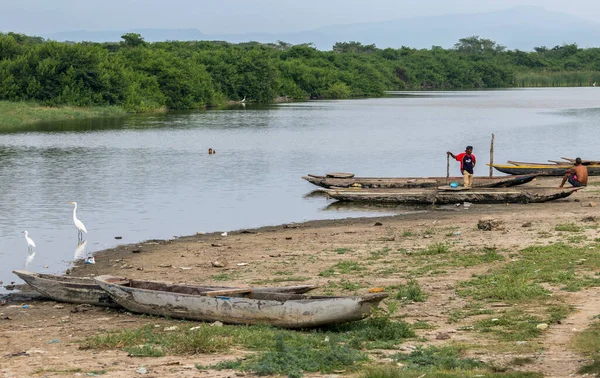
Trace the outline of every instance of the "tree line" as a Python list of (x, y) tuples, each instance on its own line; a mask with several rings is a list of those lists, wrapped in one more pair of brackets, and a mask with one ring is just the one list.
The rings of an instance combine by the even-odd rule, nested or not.
[[(551, 47), (537, 47), (531, 52), (509, 50), (493, 41), (475, 36), (461, 39), (452, 49), (433, 46), (429, 49), (416, 49), (407, 47), (379, 49), (374, 45), (366, 45), (356, 42), (339, 42), (329, 51), (320, 51), (310, 44), (293, 45), (282, 42), (267, 44), (255, 42), (235, 44), (216, 41), (175, 41), (146, 43), (141, 35), (133, 33), (124, 34), (120, 43), (72, 43), (51, 41), (15, 33), (0, 33), (0, 100), (17, 101), (34, 101), (49, 105), (102, 106), (120, 106), (133, 113), (163, 109), (200, 109), (242, 100), (265, 103), (281, 98), (296, 99), (326, 99), (381, 96), (387, 90), (450, 89), (490, 88), (542, 85), (591, 85), (600, 70), (600, 48), (579, 48), (575, 43)], [(570, 77), (577, 77), (576, 81), (570, 82)]]

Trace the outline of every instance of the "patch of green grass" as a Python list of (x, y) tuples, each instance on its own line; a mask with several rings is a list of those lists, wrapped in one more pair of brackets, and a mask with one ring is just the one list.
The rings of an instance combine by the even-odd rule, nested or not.
[(597, 377), (600, 376), (600, 322), (593, 322), (590, 327), (575, 335), (572, 342), (573, 348), (587, 357), (592, 361), (590, 362), (580, 368), (578, 372), (580, 374), (592, 374)]
[(516, 357), (512, 359), (509, 364), (515, 366), (523, 366), (532, 363), (536, 361), (532, 358), (530, 357)]
[(283, 339), (284, 344), (290, 348), (309, 348), (317, 351), (334, 346), (328, 346), (329, 341), (336, 345), (344, 345), (359, 352), (365, 348), (370, 349), (382, 346), (393, 346), (401, 343), (407, 339), (415, 336), (414, 332), (406, 322), (390, 320), (388, 316), (376, 316), (365, 320), (303, 331), (279, 329), (266, 326), (243, 326), (225, 325), (221, 327), (212, 327), (206, 323), (198, 327), (196, 322), (178, 322), (179, 330), (165, 332), (162, 327), (156, 328), (150, 325), (137, 329), (98, 334), (87, 338), (79, 344), (81, 349), (107, 350), (112, 349), (126, 350), (133, 356), (158, 356), (157, 350), (164, 355), (189, 355), (222, 352), (234, 346), (257, 351), (259, 355), (264, 352), (276, 351), (275, 340), (279, 337)]
[(539, 336), (542, 331), (535, 326), (543, 322), (542, 320), (532, 315), (527, 314), (522, 311), (517, 309), (507, 311), (502, 314), (492, 318), (481, 320), (475, 323), (475, 330), (484, 333), (493, 333), (497, 335), (501, 341), (525, 341)]
[(371, 252), (371, 257), (370, 255), (369, 260), (376, 260), (389, 255), (389, 254), (391, 250), (389, 247), (385, 247), (381, 249), (374, 251)]
[(133, 356), (161, 356), (167, 354), (183, 355), (187, 354), (212, 353), (227, 350), (231, 344), (231, 339), (210, 329), (218, 327), (203, 326), (193, 331), (188, 330), (167, 332), (155, 328), (149, 325), (137, 330), (123, 330), (119, 332), (96, 335), (85, 340), (80, 347), (84, 349), (111, 349), (122, 348)]
[(450, 251), (450, 247), (446, 244), (442, 243), (433, 243), (429, 245), (428, 245), (426, 249), (421, 251), (417, 251), (413, 254), (420, 255), (436, 255), (445, 254), (449, 252)]
[(425, 321), (419, 320), (418, 319), (415, 323), (411, 324), (411, 327), (414, 329), (421, 329), (428, 330), (437, 328), (437, 327)]
[(468, 358), (461, 358), (462, 349), (455, 346), (450, 346), (440, 347), (430, 346), (425, 348), (419, 347), (409, 354), (397, 354), (390, 356), (395, 362), (402, 362), (407, 370), (470, 370), (485, 367), (484, 363), (474, 359)]
[(398, 300), (401, 300), (405, 302), (426, 302), (427, 296), (420, 286), (420, 284), (415, 280), (410, 280), (409, 282), (403, 285), (399, 285), (388, 288), (391, 290), (397, 290), (393, 297)]
[(323, 347), (316, 349), (306, 345), (294, 346), (287, 345), (282, 337), (277, 337), (274, 349), (249, 360), (244, 367), (260, 376), (267, 375), (277, 375), (284, 374), (291, 378), (302, 377), (304, 372), (318, 372), (327, 374), (340, 369), (348, 370), (353, 368), (357, 362), (364, 361), (368, 359), (366, 355), (357, 350), (330, 341), (325, 343)]
[(516, 260), (486, 275), (477, 276), (471, 280), (460, 284), (459, 294), (473, 297), (477, 299), (484, 299), (505, 301), (526, 301), (545, 298), (550, 293), (540, 285), (540, 283), (548, 283), (554, 285), (562, 285), (562, 290), (575, 291), (585, 287), (600, 286), (600, 278), (591, 276), (592, 272), (600, 268), (600, 256), (598, 248), (577, 247), (559, 243), (546, 246), (533, 246), (522, 250)]
[(497, 252), (495, 248), (484, 248), (482, 252), (461, 253), (457, 253), (453, 254), (451, 258), (446, 265), (453, 266), (468, 267), (489, 263), (496, 261), (503, 261), (504, 257)]
[(332, 276), (336, 273), (343, 274), (347, 274), (360, 271), (367, 269), (359, 263), (355, 261), (342, 261), (327, 269), (319, 273), (319, 276), (328, 277)]
[(353, 251), (352, 249), (348, 248), (337, 248), (332, 251), (338, 254), (345, 254)]
[(454, 310), (449, 313), (449, 323), (456, 323), (468, 317), (482, 315), (489, 315), (494, 313), (494, 310), (488, 309), (481, 307), (481, 303), (477, 302), (471, 302), (466, 305), (463, 309), (458, 310), (458, 309)]
[(402, 232), (401, 236), (404, 237), (411, 237), (416, 235), (416, 234), (408, 230), (406, 230)]
[(583, 241), (587, 240), (587, 236), (583, 235), (579, 235), (575, 236), (572, 236), (567, 238), (567, 241), (570, 243), (579, 243)]
[(483, 370), (469, 370), (447, 371), (429, 371), (425, 373), (421, 370), (411, 371), (399, 367), (387, 365), (369, 367), (362, 372), (359, 378), (542, 378), (544, 374), (529, 372), (491, 372)]
[(211, 280), (212, 279), (215, 281), (228, 281), (233, 279), (229, 274), (225, 273), (221, 273), (216, 275), (211, 276)]
[(584, 228), (573, 223), (566, 223), (564, 224), (559, 224), (555, 226), (555, 230), (557, 231), (572, 232), (582, 232)]

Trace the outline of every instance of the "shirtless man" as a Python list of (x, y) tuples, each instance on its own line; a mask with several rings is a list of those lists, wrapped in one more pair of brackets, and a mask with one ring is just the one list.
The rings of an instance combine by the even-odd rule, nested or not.
[(559, 187), (559, 188), (563, 188), (564, 185), (567, 180), (574, 187), (579, 187), (586, 186), (588, 181), (588, 172), (587, 167), (583, 166), (581, 158), (577, 157), (575, 161), (575, 166), (567, 170)]

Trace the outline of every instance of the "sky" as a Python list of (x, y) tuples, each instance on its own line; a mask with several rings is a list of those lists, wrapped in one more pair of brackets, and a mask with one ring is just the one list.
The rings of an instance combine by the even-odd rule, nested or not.
[(203, 0), (8, 0), (0, 0), (0, 31), (6, 32), (10, 31), (32, 35), (77, 30), (102, 31), (148, 28), (178, 29), (189, 28), (197, 29), (206, 34), (236, 34), (254, 32), (286, 32), (303, 31), (330, 25), (392, 20), (407, 17), (442, 15), (452, 13), (475, 13), (505, 9), (518, 6), (543, 6), (546, 10), (566, 13), (593, 21), (600, 21), (600, 1), (596, 0), (409, 0)]

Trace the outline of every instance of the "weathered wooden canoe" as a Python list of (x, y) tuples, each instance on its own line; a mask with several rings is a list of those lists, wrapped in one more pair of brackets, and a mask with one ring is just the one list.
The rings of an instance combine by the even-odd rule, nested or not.
[(248, 288), (245, 292), (235, 291), (228, 293), (222, 290), (215, 295), (206, 290), (190, 291), (188, 287), (177, 285), (168, 285), (157, 282), (126, 280), (106, 275), (95, 278), (96, 282), (113, 297), (116, 302), (132, 312), (203, 321), (217, 321), (234, 324), (264, 324), (286, 328), (305, 328), (358, 320), (369, 316), (372, 310), (387, 294), (381, 293), (350, 297), (335, 297), (313, 296), (268, 291), (258, 288)]
[[(16, 270), (12, 272), (18, 276), (37, 291), (48, 298), (61, 302), (81, 304), (89, 304), (99, 306), (116, 307), (120, 307), (110, 296), (106, 291), (102, 289), (92, 278), (85, 278), (35, 273), (21, 270)], [(298, 286), (268, 287), (261, 288), (260, 290), (302, 294), (317, 288), (313, 285), (300, 285)], [(206, 286), (180, 285), (180, 287), (198, 291), (231, 290), (236, 288), (221, 286)]]
[[(513, 175), (521, 175), (534, 174), (552, 176), (562, 176), (565, 174), (566, 170), (573, 167), (573, 165), (568, 163), (564, 164), (547, 164), (541, 163), (543, 164), (517, 165), (509, 165), (493, 164), (492, 167), (501, 172)], [(595, 165), (591, 164), (586, 166), (588, 169), (588, 174), (592, 176), (600, 175), (600, 165)], [(478, 180), (475, 178), (474, 183)]]
[(12, 272), (19, 277), (39, 293), (51, 299), (62, 302), (81, 304), (89, 304), (97, 306), (114, 307), (119, 307), (105, 291), (101, 289), (97, 283), (91, 278), (84, 278), (36, 273), (20, 270), (16, 270)]
[[(441, 185), (448, 185), (453, 182), (463, 185), (463, 177), (407, 177), (389, 178), (367, 177), (339, 178), (335, 177), (321, 176), (309, 174), (310, 175), (301, 177), (315, 185), (327, 188), (340, 187), (386, 188), (420, 188), (435, 187)], [(524, 184), (533, 180), (538, 175), (534, 174), (527, 174), (529, 175), (493, 177), (474, 177), (473, 184), (474, 187), (509, 187)]]
[(324, 189), (330, 197), (343, 201), (358, 201), (388, 203), (419, 204), (432, 204), (435, 199), (435, 204), (449, 204), (465, 202), (478, 203), (533, 203), (544, 202), (567, 197), (580, 188), (565, 188), (561, 189), (551, 188), (516, 188), (481, 188), (458, 190), (414, 189), (356, 189), (352, 188), (334, 189)]

